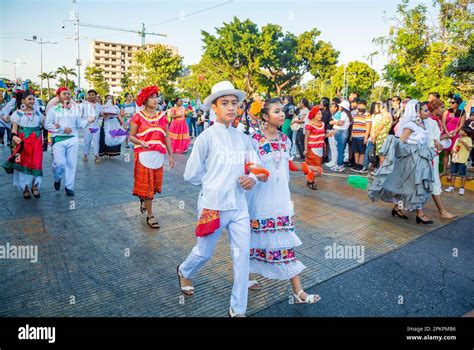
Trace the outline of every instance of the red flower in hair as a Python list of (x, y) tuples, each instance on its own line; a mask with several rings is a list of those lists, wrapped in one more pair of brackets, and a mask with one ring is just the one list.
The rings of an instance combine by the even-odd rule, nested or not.
[(136, 103), (139, 106), (145, 105), (144, 104), (148, 98), (154, 94), (158, 94), (159, 90), (158, 86), (154, 85), (150, 86), (148, 86), (142, 89), (138, 95), (137, 94)]
[(318, 106), (314, 106), (311, 110), (308, 115), (308, 119), (311, 120), (313, 119), (320, 110), (320, 107)]

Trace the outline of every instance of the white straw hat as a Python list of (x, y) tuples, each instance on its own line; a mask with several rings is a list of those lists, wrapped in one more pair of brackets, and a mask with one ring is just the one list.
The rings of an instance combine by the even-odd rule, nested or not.
[(205, 108), (208, 109), (210, 108), (212, 103), (218, 98), (224, 96), (231, 95), (235, 95), (240, 103), (245, 97), (245, 93), (242, 91), (234, 88), (233, 84), (229, 81), (225, 80), (227, 81), (222, 81), (214, 85), (211, 90), (211, 94), (205, 98), (204, 103)]

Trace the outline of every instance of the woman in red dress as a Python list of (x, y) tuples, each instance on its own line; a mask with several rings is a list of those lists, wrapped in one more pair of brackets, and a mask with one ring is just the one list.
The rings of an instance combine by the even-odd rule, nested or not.
[(157, 86), (149, 86), (142, 89), (138, 95), (136, 102), (138, 106), (144, 106), (144, 109), (135, 114), (131, 119), (129, 140), (135, 145), (134, 148), (135, 157), (134, 164), (134, 180), (133, 195), (138, 196), (141, 202), (140, 209), (142, 213), (147, 213), (146, 223), (152, 228), (159, 230), (160, 226), (153, 214), (152, 207), (152, 203), (155, 193), (161, 193), (162, 188), (164, 156), (167, 152), (170, 168), (173, 168), (174, 162), (170, 140), (168, 136), (168, 123), (165, 112), (157, 112), (156, 108), (158, 104), (158, 92), (159, 90)]

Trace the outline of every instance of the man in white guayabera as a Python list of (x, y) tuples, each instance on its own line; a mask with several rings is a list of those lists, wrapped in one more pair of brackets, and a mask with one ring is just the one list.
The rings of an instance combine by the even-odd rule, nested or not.
[(80, 109), (76, 104), (71, 101), (71, 94), (69, 89), (65, 87), (60, 87), (56, 92), (58, 99), (56, 106), (50, 108), (47, 113), (45, 123), (45, 128), (51, 132), (52, 142), (53, 161), (52, 166), (54, 177), (54, 189), (59, 190), (60, 188), (62, 173), (65, 172), (65, 191), (68, 196), (74, 196), (74, 187), (77, 162), (78, 148), (78, 128), (84, 128), (95, 122), (96, 117), (92, 116), (87, 119), (82, 118)]

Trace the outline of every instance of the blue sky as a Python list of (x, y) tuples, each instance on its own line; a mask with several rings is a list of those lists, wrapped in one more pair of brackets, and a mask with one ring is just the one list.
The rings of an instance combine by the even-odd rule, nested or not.
[[(186, 64), (198, 63), (202, 50), (201, 29), (212, 33), (224, 22), (228, 22), (235, 16), (244, 19), (249, 18), (260, 26), (270, 23), (280, 24), (284, 30), (297, 34), (315, 27), (321, 31), (321, 39), (332, 43), (335, 48), (340, 51), (339, 63), (345, 63), (354, 60), (370, 63), (364, 58), (371, 52), (377, 49), (370, 41), (375, 37), (387, 34), (399, 0), (335, 0), (331, 1), (315, 0), (284, 1), (268, 0), (235, 0), (229, 3), (186, 18), (189, 13), (226, 3), (226, 0), (208, 1), (203, 0), (191, 1), (177, 0), (173, 1), (141, 0), (137, 1), (115, 0), (76, 0), (80, 19), (84, 23), (135, 29), (140, 29), (143, 21), (149, 31), (166, 33), (168, 37), (147, 36), (147, 43), (158, 42), (177, 46)], [(63, 64), (74, 69), (77, 44), (69, 36), (74, 36), (75, 27), (70, 23), (66, 23), (66, 29), (61, 29), (62, 20), (69, 18), (73, 0), (0, 0), (0, 60), (27, 62), (17, 67), (17, 76), (36, 80), (40, 70), (40, 45), (23, 40), (36, 34), (45, 41), (56, 41), (58, 45), (43, 45), (43, 71), (52, 71)], [(137, 34), (81, 27), (80, 51), (84, 66), (89, 62), (89, 43), (95, 39), (136, 44), (140, 44), (140, 38)], [(0, 61), (0, 75), (13, 79), (15, 65)], [(373, 59), (372, 66), (380, 72), (385, 62), (384, 56)], [(431, 1), (416, 1), (412, 0), (411, 4), (425, 3), (431, 8)], [(80, 86), (87, 85), (83, 78)], [(172, 20), (167, 23), (155, 25), (168, 20)]]

